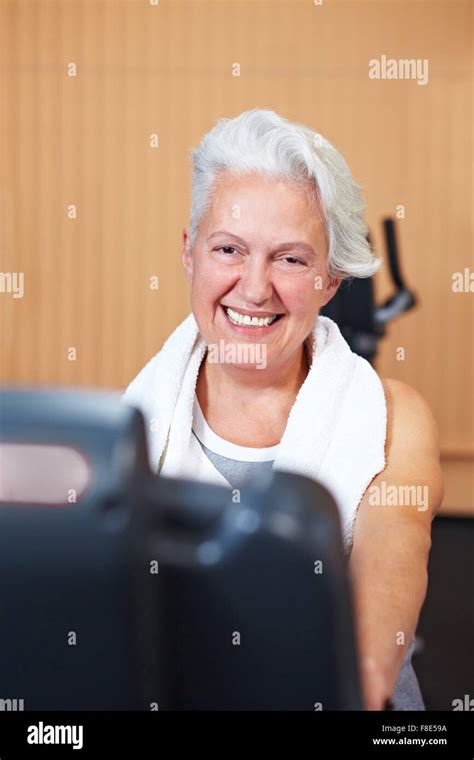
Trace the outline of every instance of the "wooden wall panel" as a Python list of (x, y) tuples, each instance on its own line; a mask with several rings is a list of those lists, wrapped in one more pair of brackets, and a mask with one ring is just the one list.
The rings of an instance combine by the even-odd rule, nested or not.
[[(473, 456), (473, 293), (452, 293), (452, 272), (474, 269), (472, 235), (472, 2), (450, 0), (406, 2), (325, 0), (320, 7), (310, 1), (160, 0), (156, 7), (146, 0), (0, 0), (1, 155), (0, 160), (0, 271), (25, 272), (25, 294), (21, 300), (0, 292), (2, 382), (124, 387), (189, 311), (186, 285), (180, 262), (181, 232), (188, 219), (190, 195), (190, 150), (220, 116), (233, 116), (250, 107), (270, 107), (288, 118), (309, 124), (332, 140), (345, 156), (368, 196), (368, 218), (376, 245), (382, 247), (380, 220), (403, 203), (406, 217), (398, 223), (404, 270), (419, 297), (419, 308), (391, 325), (377, 364), (380, 374), (404, 379), (425, 394), (439, 422), (443, 450), (452, 458)], [(411, 81), (373, 81), (368, 78), (368, 60), (381, 57), (429, 59), (429, 81), (425, 87)], [(377, 276), (378, 299), (391, 291), (385, 272)], [(77, 204), (77, 220), (67, 219), (68, 204)], [(148, 146), (151, 132), (159, 134), (159, 149)], [(159, 276), (159, 291), (149, 290), (149, 277)], [(240, 63), (241, 77), (232, 77), (232, 63)], [(77, 77), (66, 75), (71, 61), (77, 65)], [(67, 360), (70, 346), (77, 349), (77, 361)], [(396, 348), (405, 348), (405, 361), (397, 361)]]

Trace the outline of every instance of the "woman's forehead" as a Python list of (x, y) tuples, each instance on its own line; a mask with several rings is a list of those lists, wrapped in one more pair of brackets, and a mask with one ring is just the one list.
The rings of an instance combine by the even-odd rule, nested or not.
[[(222, 178), (216, 182), (210, 200), (208, 215), (208, 219), (239, 219), (257, 217), (271, 219), (273, 223), (279, 226), (291, 218), (295, 220), (299, 228), (304, 221), (305, 225), (311, 221), (311, 216), (316, 221), (323, 218), (316, 191), (311, 185), (300, 185), (280, 179), (270, 179), (252, 176)], [(290, 228), (288, 234), (292, 233)]]

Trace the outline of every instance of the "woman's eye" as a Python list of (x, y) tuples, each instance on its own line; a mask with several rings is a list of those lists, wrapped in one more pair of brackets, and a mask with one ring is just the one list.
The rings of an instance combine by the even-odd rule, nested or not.
[(283, 259), (283, 260), (288, 262), (289, 264), (293, 265), (298, 264), (303, 265), (304, 263), (303, 261), (291, 256), (288, 256)]

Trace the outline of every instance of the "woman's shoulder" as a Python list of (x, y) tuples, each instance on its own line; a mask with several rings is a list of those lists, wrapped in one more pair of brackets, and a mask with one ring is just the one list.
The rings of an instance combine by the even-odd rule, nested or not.
[(439, 461), (439, 434), (437, 424), (430, 406), (422, 394), (409, 384), (392, 378), (381, 378), (386, 399), (387, 413), (387, 450), (392, 462), (402, 458), (406, 461), (407, 457), (412, 457), (413, 463), (420, 458), (429, 458), (432, 462)]
[(392, 378), (380, 378), (383, 388), (386, 400), (388, 414), (396, 415), (404, 420), (410, 419), (412, 423), (416, 421), (434, 422), (434, 418), (430, 406), (422, 394), (412, 386), (402, 381)]

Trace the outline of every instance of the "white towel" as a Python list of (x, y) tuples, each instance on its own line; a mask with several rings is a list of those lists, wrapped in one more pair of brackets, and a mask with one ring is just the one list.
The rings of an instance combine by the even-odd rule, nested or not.
[[(309, 354), (312, 358), (311, 367), (292, 407), (273, 467), (310, 477), (322, 484), (331, 492), (338, 506), (346, 551), (352, 544), (354, 522), (361, 499), (372, 479), (385, 468), (386, 404), (382, 384), (377, 374), (368, 362), (351, 351), (335, 322), (320, 315), (308, 340)], [(168, 477), (183, 477), (231, 486), (206, 457), (192, 433), (192, 421), (194, 398), (199, 369), (207, 348), (194, 317), (191, 313), (169, 337), (161, 349), (142, 369), (123, 394), (122, 400), (139, 408), (145, 416), (151, 469)]]

